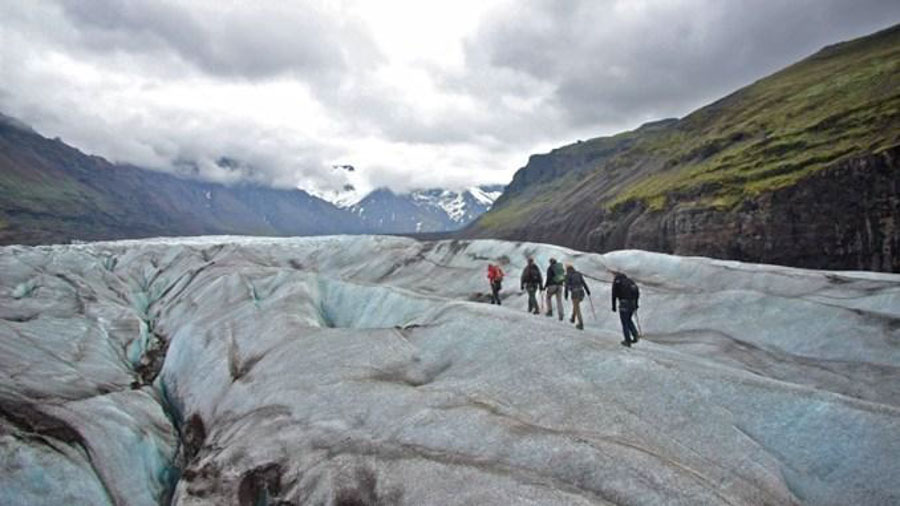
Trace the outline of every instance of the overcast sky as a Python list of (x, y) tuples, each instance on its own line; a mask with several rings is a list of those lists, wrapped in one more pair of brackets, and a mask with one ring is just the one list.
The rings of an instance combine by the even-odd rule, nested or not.
[[(678, 117), (832, 43), (864, 35), (900, 22), (900, 2), (893, 0), (564, 0), (506, 2), (493, 0), (253, 1), (0, 0), (0, 112), (19, 118), (49, 137), (57, 136), (88, 153), (156, 169), (181, 172), (225, 182), (247, 179), (282, 187), (298, 186), (324, 192), (352, 183), (362, 191), (386, 185), (397, 189), (507, 182), (529, 155), (582, 139), (615, 133), (661, 117)], [(353, 164), (355, 173), (330, 168), (334, 164)], [(238, 163), (215, 163), (224, 156)]]

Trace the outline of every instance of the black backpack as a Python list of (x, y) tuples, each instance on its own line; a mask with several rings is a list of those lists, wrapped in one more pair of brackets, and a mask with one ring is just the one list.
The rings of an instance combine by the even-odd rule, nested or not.
[(535, 284), (539, 283), (541, 273), (539, 267), (536, 265), (532, 264), (528, 266), (527, 265), (526, 270), (525, 281), (526, 283)]
[(618, 292), (619, 298), (627, 300), (638, 300), (640, 293), (639, 288), (636, 283), (625, 275), (621, 275), (615, 279), (615, 283), (619, 286)]

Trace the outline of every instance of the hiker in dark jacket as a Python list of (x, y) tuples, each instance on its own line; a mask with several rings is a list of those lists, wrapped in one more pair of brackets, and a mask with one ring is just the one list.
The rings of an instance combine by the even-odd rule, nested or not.
[(632, 343), (637, 343), (639, 338), (638, 332), (632, 319), (633, 315), (639, 306), (638, 303), (640, 292), (638, 287), (635, 282), (622, 273), (614, 273), (615, 275), (612, 287), (612, 311), (615, 312), (616, 308), (617, 298), (619, 301), (619, 313), (624, 335), (624, 340), (621, 344), (625, 346), (630, 347)]
[(580, 330), (584, 328), (580, 304), (584, 300), (585, 294), (590, 295), (590, 291), (584, 279), (583, 275), (575, 270), (574, 266), (568, 265), (566, 268), (565, 297), (567, 301), (571, 292), (572, 298), (572, 315), (569, 322), (575, 323), (577, 317), (577, 323), (576, 327)]
[(522, 273), (520, 283), (521, 289), (527, 290), (528, 296), (528, 313), (539, 314), (540, 312), (538, 302), (536, 298), (536, 292), (542, 287), (543, 279), (539, 268), (534, 262), (533, 257), (528, 257), (526, 266)]
[(545, 284), (546, 294), (547, 310), (546, 315), (552, 318), (553, 314), (552, 296), (556, 296), (559, 318), (561, 322), (564, 318), (564, 312), (562, 299), (563, 289), (563, 285), (565, 282), (565, 271), (562, 264), (557, 262), (555, 258), (551, 258), (547, 272)]

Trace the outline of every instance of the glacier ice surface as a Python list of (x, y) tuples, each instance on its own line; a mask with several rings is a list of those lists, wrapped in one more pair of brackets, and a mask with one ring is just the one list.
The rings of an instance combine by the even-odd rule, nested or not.
[[(900, 275), (814, 271), (631, 251), (590, 254), (547, 245), (486, 240), (427, 242), (392, 237), (362, 236), (289, 239), (218, 237), (162, 239), (0, 249), (0, 504), (13, 504), (525, 504), (900, 504)], [(544, 267), (551, 256), (579, 267), (592, 289), (594, 312), (585, 304), (586, 331), (526, 311), (526, 297), (514, 286), (528, 255)], [(633, 349), (621, 348), (618, 317), (609, 310), (611, 270), (628, 272), (643, 288), (639, 319), (646, 337)], [(489, 290), (483, 268), (488, 261), (502, 262), (509, 274), (502, 307), (479, 303)]]

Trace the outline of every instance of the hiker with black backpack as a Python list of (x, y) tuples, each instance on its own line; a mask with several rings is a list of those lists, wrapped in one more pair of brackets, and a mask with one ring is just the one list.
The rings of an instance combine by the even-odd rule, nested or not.
[(563, 285), (566, 279), (565, 269), (561, 263), (557, 262), (555, 258), (551, 258), (546, 277), (546, 285), (545, 283), (547, 308), (546, 316), (553, 317), (553, 312), (552, 297), (556, 297), (559, 319), (561, 322), (564, 318), (564, 313), (562, 297), (563, 293)]
[(565, 297), (567, 301), (571, 292), (572, 298), (572, 315), (569, 322), (575, 323), (577, 318), (576, 328), (580, 330), (584, 328), (580, 304), (584, 299), (586, 294), (590, 297), (590, 291), (581, 273), (576, 271), (573, 265), (566, 266)]
[(526, 290), (528, 294), (528, 312), (534, 314), (540, 314), (539, 305), (536, 297), (536, 293), (541, 287), (543, 280), (539, 267), (534, 262), (533, 257), (528, 257), (526, 266), (521, 275), (520, 284), (521, 289)]
[(623, 273), (615, 272), (612, 288), (612, 311), (616, 312), (617, 298), (619, 301), (619, 313), (624, 335), (624, 340), (620, 343), (627, 347), (638, 342), (639, 334), (632, 319), (639, 306), (638, 303), (640, 292), (637, 284)]
[(488, 272), (487, 276), (491, 287), (491, 304), (501, 305), (501, 300), (499, 296), (499, 293), (502, 287), (502, 281), (504, 274), (499, 265), (489, 264), (488, 267)]

